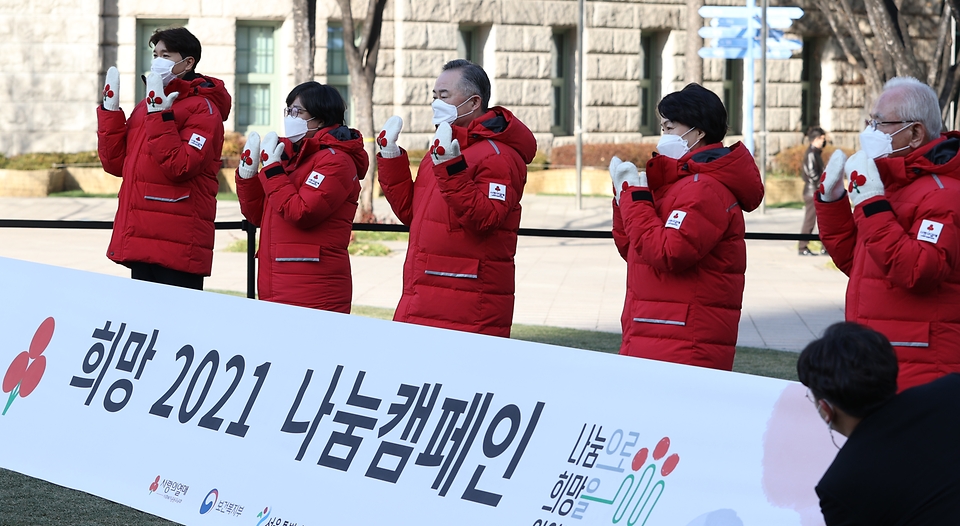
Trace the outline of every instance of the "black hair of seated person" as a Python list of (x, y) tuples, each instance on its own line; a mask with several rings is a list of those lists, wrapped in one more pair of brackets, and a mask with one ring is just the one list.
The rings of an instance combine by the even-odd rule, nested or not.
[(864, 418), (895, 396), (897, 388), (898, 363), (894, 350), (886, 337), (877, 331), (853, 322), (839, 322), (828, 327), (822, 337), (809, 343), (800, 354), (797, 365), (798, 375), (801, 383), (809, 388), (816, 400), (825, 399), (853, 417)]
[(293, 88), (286, 98), (286, 104), (288, 108), (298, 96), (304, 109), (313, 117), (318, 119), (324, 128), (335, 124), (343, 125), (346, 108), (345, 102), (339, 91), (334, 87), (313, 81), (307, 81)]
[(657, 107), (660, 116), (671, 121), (695, 128), (703, 132), (705, 136), (702, 145), (720, 142), (724, 138), (727, 131), (727, 113), (720, 98), (713, 92), (696, 83), (691, 83), (679, 91), (671, 93), (663, 97)]

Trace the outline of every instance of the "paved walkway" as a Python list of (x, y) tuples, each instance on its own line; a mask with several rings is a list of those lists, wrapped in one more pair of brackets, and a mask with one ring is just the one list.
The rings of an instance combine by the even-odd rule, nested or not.
[[(521, 237), (518, 244), (515, 322), (521, 323), (617, 332), (625, 291), (626, 266), (610, 240)], [(798, 257), (795, 241), (748, 241), (748, 266), (738, 345), (797, 351), (832, 323), (842, 320), (846, 276), (829, 266), (829, 257)], [(104, 255), (111, 235), (107, 230), (4, 229), (0, 229), (0, 256), (119, 276), (129, 277), (129, 270), (108, 260)], [(611, 230), (610, 198), (584, 197), (579, 211), (573, 196), (526, 195), (523, 199), (522, 227), (535, 228)], [(393, 253), (386, 257), (353, 257), (354, 304), (394, 308), (400, 297), (406, 242), (387, 242)], [(0, 198), (0, 219), (113, 220), (117, 199), (76, 198)], [(246, 254), (223, 251), (227, 245), (246, 236), (242, 231), (217, 231), (213, 275), (205, 280), (206, 289), (246, 291)], [(748, 232), (796, 232), (802, 220), (802, 210), (769, 209), (762, 216), (758, 211), (746, 216)], [(217, 220), (229, 221), (241, 219), (237, 202), (219, 201)], [(375, 213), (385, 219), (393, 218), (384, 199), (375, 203)]]

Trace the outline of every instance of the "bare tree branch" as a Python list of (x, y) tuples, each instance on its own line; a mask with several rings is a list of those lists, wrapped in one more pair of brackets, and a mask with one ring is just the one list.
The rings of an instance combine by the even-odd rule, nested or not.
[(924, 78), (915, 56), (912, 53), (908, 54), (904, 44), (906, 38), (894, 31), (901, 26), (894, 24), (893, 16), (897, 13), (890, 13), (885, 5), (879, 0), (864, 0), (865, 7), (874, 27), (875, 35), (883, 45), (883, 48), (892, 59), (897, 75), (908, 75), (917, 78)]
[(938, 35), (933, 58), (930, 62), (927, 75), (927, 84), (934, 88), (939, 93), (941, 93), (946, 77), (944, 74), (946, 64), (943, 58), (947, 57), (945, 50), (948, 44), (948, 31), (951, 19), (950, 14), (951, 6), (945, 2), (941, 15), (941, 19), (938, 30)]
[(856, 17), (850, 5), (849, 0), (839, 0), (845, 15), (843, 18), (847, 24), (848, 30), (853, 38), (855, 43), (859, 49), (868, 73), (865, 77), (870, 93), (869, 99), (874, 99), (879, 95), (885, 78), (878, 71), (874, 57), (870, 54), (864, 37), (859, 28)]

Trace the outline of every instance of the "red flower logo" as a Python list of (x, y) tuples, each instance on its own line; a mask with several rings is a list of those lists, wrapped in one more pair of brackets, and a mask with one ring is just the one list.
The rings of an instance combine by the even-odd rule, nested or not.
[(153, 482), (149, 485), (149, 490), (151, 494), (157, 490), (159, 486), (160, 479), (160, 475), (158, 475)]
[(108, 98), (112, 98), (114, 95), (114, 91), (110, 89), (110, 85), (106, 84), (103, 91), (103, 95), (104, 99)]
[(39, 383), (45, 370), (46, 358), (42, 354), (51, 340), (56, 323), (52, 317), (48, 317), (40, 325), (36, 331), (29, 345), (29, 350), (22, 352), (16, 356), (4, 375), (2, 383), (2, 390), (10, 395), (2, 413), (4, 416), (18, 394), (22, 399), (32, 393)]
[(927, 230), (929, 231), (933, 231), (934, 229), (933, 225), (931, 224), (932, 225), (928, 225)]
[(162, 103), (162, 98), (156, 95), (155, 91), (150, 91), (147, 97), (148, 101), (158, 105)]
[(251, 156), (251, 152), (249, 148), (245, 149), (241, 155), (241, 160), (248, 166), (253, 164), (253, 162)]
[(825, 195), (825, 185), (824, 185), (826, 177), (826, 172), (824, 171), (821, 176), (819, 181), (820, 183), (818, 190), (821, 195)]
[(385, 139), (386, 134), (386, 130), (381, 130), (381, 131), (378, 136), (378, 141), (377, 141), (381, 148), (386, 147), (386, 146), (388, 142), (386, 138)]
[(445, 154), (445, 150), (440, 144), (440, 143), (439, 139), (435, 139), (433, 147), (434, 151), (437, 155), (443, 155)]
[(852, 193), (855, 189), (859, 193), (859, 188), (865, 185), (866, 181), (866, 177), (855, 170), (850, 173), (850, 183), (848, 191)]

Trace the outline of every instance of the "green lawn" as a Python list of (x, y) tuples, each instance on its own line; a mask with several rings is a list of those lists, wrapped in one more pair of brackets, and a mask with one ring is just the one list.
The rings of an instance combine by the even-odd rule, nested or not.
[[(0, 524), (7, 526), (57, 526), (67, 524), (78, 526), (170, 525), (174, 523), (86, 493), (69, 489), (7, 470), (0, 469)], [(513, 325), (512, 338), (520, 340), (551, 344), (609, 353), (615, 353), (619, 350), (620, 334), (563, 328), (523, 325)], [(790, 380), (796, 380), (796, 353), (741, 347), (737, 351), (733, 371)], [(393, 309), (362, 306), (354, 306), (352, 311), (354, 315), (383, 319), (392, 319)], [(226, 291), (213, 291), (236, 295), (243, 294)]]

